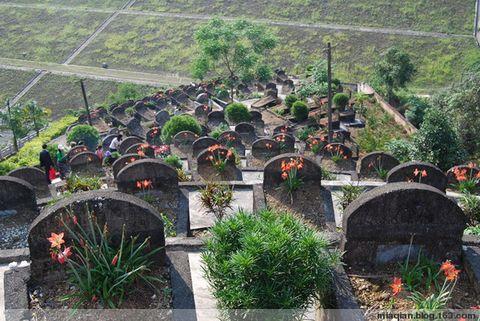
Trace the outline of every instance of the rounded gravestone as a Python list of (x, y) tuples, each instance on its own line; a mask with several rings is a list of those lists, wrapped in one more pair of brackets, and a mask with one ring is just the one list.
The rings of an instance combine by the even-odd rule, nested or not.
[(273, 140), (274, 140), (279, 144), (281, 152), (284, 153), (293, 153), (295, 150), (295, 139), (292, 135), (281, 133), (274, 136), (273, 135)]
[(253, 157), (261, 159), (266, 159), (279, 155), (281, 151), (280, 150), (280, 146), (278, 142), (274, 140), (266, 138), (262, 138), (257, 140), (252, 144), (252, 153)]
[(129, 147), (136, 144), (143, 143), (144, 141), (140, 138), (136, 136), (129, 136), (122, 140), (119, 146), (119, 148), (118, 150), (120, 154), (125, 154)]
[(361, 177), (375, 177), (382, 178), (378, 175), (389, 171), (393, 168), (399, 165), (400, 163), (395, 157), (390, 154), (383, 152), (372, 152), (363, 156), (360, 160), (358, 164), (358, 172)]
[(173, 139), (174, 146), (183, 151), (187, 151), (191, 150), (193, 142), (199, 138), (200, 137), (196, 134), (190, 131), (183, 131), (176, 134)]
[(140, 143), (131, 146), (126, 150), (125, 154), (133, 154), (135, 153), (143, 157), (147, 157), (154, 158), (155, 156), (155, 151), (153, 147), (148, 144), (144, 143)]
[(203, 104), (207, 104), (209, 99), (208, 94), (206, 93), (201, 93), (196, 97), (196, 101), (199, 103)]
[(240, 155), (245, 155), (245, 146), (242, 142), (242, 138), (239, 133), (238, 133), (234, 131), (225, 131), (220, 135), (218, 139), (221, 144), (229, 148), (234, 148), (236, 152)]
[(110, 134), (103, 138), (102, 143), (102, 147), (104, 150), (108, 150), (110, 146), (111, 143), (115, 137), (117, 137), (118, 134)]
[(329, 157), (335, 156), (335, 155), (345, 159), (350, 159), (353, 155), (351, 149), (344, 145), (345, 144), (337, 143), (331, 143), (324, 146), (322, 152), (324, 156)]
[(402, 182), (413, 182), (425, 184), (435, 187), (441, 191), (445, 192), (447, 187), (447, 176), (437, 167), (429, 163), (413, 161), (401, 164), (391, 169), (388, 174), (387, 179), (387, 183)]
[(342, 226), (344, 233), (341, 250), (345, 251), (344, 261), (351, 266), (358, 264), (366, 265), (379, 264), (395, 261), (402, 261), (407, 257), (412, 239), (411, 257), (416, 258), (420, 250), (425, 254), (439, 260), (447, 259), (456, 260), (460, 258), (462, 250), (462, 236), (466, 225), (467, 219), (458, 205), (439, 190), (431, 186), (417, 183), (402, 183), (387, 184), (374, 189), (361, 195), (347, 207), (344, 213)]
[(212, 109), (209, 105), (205, 104), (204, 104), (196, 107), (194, 113), (197, 118), (207, 118), (208, 114), (212, 111)]
[(297, 174), (303, 182), (314, 182), (321, 186), (322, 173), (320, 166), (316, 162), (309, 158), (299, 154), (291, 153), (285, 153), (277, 156), (271, 159), (265, 164), (264, 171), (264, 181), (263, 183), (264, 189), (269, 189), (276, 188), (285, 181), (282, 178), (282, 163), (286, 164), (292, 160), (302, 161), (303, 165), (302, 169), (298, 170)]
[(224, 112), (222, 111), (213, 111), (209, 113), (207, 117), (207, 123), (210, 128), (216, 127), (220, 125), (221, 124), (226, 124)]
[(474, 164), (472, 163), (468, 165), (459, 165), (455, 166), (447, 171), (446, 175), (447, 175), (448, 184), (453, 185), (457, 184), (461, 181), (472, 180), (477, 180), (477, 186), (480, 187), (480, 169)]
[(250, 113), (251, 117), (251, 121), (254, 122), (260, 122), (264, 120), (262, 120), (262, 116), (261, 112), (255, 110), (251, 110)]
[[(30, 268), (34, 279), (41, 279), (49, 276), (58, 264), (52, 265), (49, 252), (50, 245), (47, 239), (53, 233), (67, 232), (61, 220), (63, 216), (64, 221), (72, 227), (73, 223), (68, 215), (75, 215), (79, 224), (88, 232), (88, 213), (94, 213), (97, 223), (102, 227), (106, 225), (113, 245), (118, 246), (124, 228), (126, 238), (137, 236), (140, 243), (148, 236), (151, 249), (163, 248), (154, 258), (160, 264), (165, 263), (165, 250), (164, 225), (160, 214), (148, 203), (134, 196), (112, 191), (90, 191), (76, 194), (60, 201), (53, 206), (45, 208), (33, 222), (30, 227), (28, 239), (31, 263)], [(71, 245), (72, 241), (69, 237), (69, 233), (65, 233), (65, 245)]]
[(121, 169), (122, 169), (126, 166), (140, 159), (141, 159), (145, 158), (141, 156), (136, 153), (128, 154), (123, 155), (116, 160), (115, 161), (112, 165), (112, 170), (114, 178), (116, 178)]
[(195, 157), (202, 151), (210, 147), (215, 145), (219, 145), (219, 143), (216, 139), (209, 137), (201, 137), (199, 138), (193, 142), (192, 147), (192, 152)]
[(167, 111), (163, 110), (158, 112), (157, 113), (155, 116), (155, 122), (158, 127), (163, 127), (168, 120), (170, 120), (170, 115)]
[[(132, 194), (135, 194), (143, 192), (147, 190), (171, 192), (175, 193), (178, 189), (178, 176), (177, 171), (173, 167), (158, 159), (141, 159), (127, 165), (119, 171), (115, 180), (119, 191)], [(147, 184), (140, 186), (138, 182), (146, 182)]]
[(146, 140), (148, 144), (156, 146), (159, 146), (163, 144), (161, 137), (161, 129), (158, 127), (152, 127), (146, 134)]
[(255, 128), (252, 124), (243, 122), (245, 123), (240, 123), (235, 126), (235, 132), (239, 133), (242, 138), (242, 141), (249, 145), (253, 143), (257, 138)]
[(80, 146), (76, 146), (71, 149), (70, 150), (67, 154), (67, 159), (70, 160), (77, 155), (81, 153), (87, 152), (88, 150), (88, 148), (84, 145), (78, 145)]
[(72, 173), (76, 174), (85, 175), (95, 175), (99, 174), (103, 171), (102, 164), (100, 160), (96, 154), (91, 152), (85, 152), (78, 154), (71, 159), (69, 163)]
[(45, 172), (37, 168), (33, 167), (22, 167), (12, 171), (8, 173), (8, 176), (15, 177), (23, 180), (27, 182), (33, 186), (35, 190), (36, 198), (46, 198), (52, 196), (49, 187), (46, 177)]
[(273, 135), (276, 135), (281, 133), (288, 134), (293, 136), (294, 135), (294, 131), (292, 127), (287, 125), (282, 125), (275, 127), (273, 131)]
[[(225, 147), (219, 145), (214, 148), (206, 149), (199, 153), (197, 160), (197, 172), (204, 180), (211, 181), (242, 181), (242, 172), (236, 166), (236, 161), (235, 156), (230, 150)], [(217, 170), (213, 164), (217, 162), (223, 162), (225, 165), (223, 171)]]
[(7, 176), (0, 176), (0, 249), (4, 249), (21, 248), (26, 246), (26, 242), (28, 225), (33, 221), (38, 214), (37, 205), (34, 187), (26, 181), (15, 177)]

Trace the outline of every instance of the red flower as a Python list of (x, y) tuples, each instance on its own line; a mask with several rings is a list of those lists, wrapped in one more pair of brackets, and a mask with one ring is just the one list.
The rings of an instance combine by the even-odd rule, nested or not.
[(112, 260), (111, 263), (112, 266), (115, 266), (117, 264), (118, 260), (118, 254), (116, 254)]
[(73, 221), (74, 225), (77, 225), (78, 224), (78, 220), (76, 216), (73, 216)]
[(462, 271), (457, 269), (456, 270), (455, 265), (453, 265), (450, 261), (446, 261), (441, 265), (440, 270), (440, 271), (444, 272), (444, 274), (447, 280), (449, 281), (453, 281), (457, 279), (459, 274)]
[(421, 173), (422, 177), (426, 177), (428, 175), (426, 170), (423, 170)]
[(392, 284), (390, 286), (392, 290), (393, 295), (396, 296), (402, 291), (402, 279), (400, 278), (394, 277)]
[(419, 169), (417, 168), (416, 167), (413, 173), (415, 177), (419, 175), (420, 173)]
[(62, 251), (64, 252), (59, 253), (57, 258), (59, 263), (62, 264), (64, 264), (68, 258), (72, 255), (71, 248), (72, 247), (67, 247)]
[(286, 180), (288, 178), (288, 174), (286, 172), (282, 172), (282, 175), (281, 176), (283, 180)]

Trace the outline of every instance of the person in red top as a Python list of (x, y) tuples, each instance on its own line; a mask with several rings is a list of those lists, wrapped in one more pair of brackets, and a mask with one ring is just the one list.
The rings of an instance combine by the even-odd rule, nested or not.
[(96, 152), (95, 152), (97, 156), (100, 160), (102, 163), (104, 155), (103, 153), (103, 149), (102, 145), (99, 145), (96, 150)]

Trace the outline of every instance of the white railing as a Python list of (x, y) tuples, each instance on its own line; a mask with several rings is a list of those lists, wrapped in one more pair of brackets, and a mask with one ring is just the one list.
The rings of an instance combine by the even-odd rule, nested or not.
[[(3, 160), (15, 154), (16, 152), (12, 143), (10, 143), (5, 147), (0, 150), (0, 160)], [(36, 134), (37, 133), (33, 132), (22, 138), (17, 141), (19, 149), (25, 145), (25, 143), (29, 142), (31, 140), (36, 137)], [(46, 128), (43, 128), (39, 130), (42, 131)]]

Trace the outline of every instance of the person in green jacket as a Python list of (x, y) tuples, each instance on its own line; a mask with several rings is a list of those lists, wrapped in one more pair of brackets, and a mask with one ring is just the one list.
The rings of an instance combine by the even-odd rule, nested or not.
[(57, 149), (56, 156), (57, 165), (60, 175), (61, 179), (65, 179), (66, 175), (66, 157), (63, 151), (63, 148), (60, 144)]

